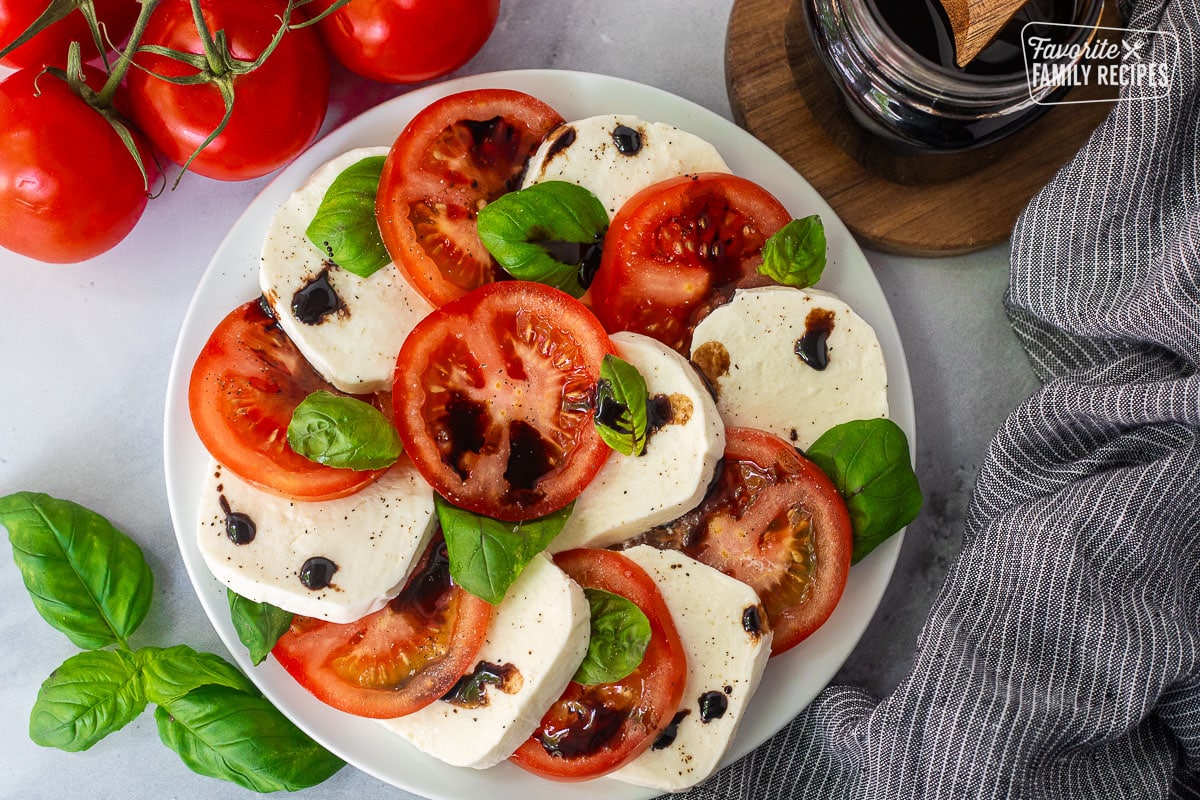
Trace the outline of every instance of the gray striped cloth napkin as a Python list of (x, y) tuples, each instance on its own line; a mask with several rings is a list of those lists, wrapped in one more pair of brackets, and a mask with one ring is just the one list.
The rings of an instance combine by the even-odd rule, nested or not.
[[(1139, 0), (1127, 8), (1128, 27), (1176, 34), (1179, 46), (1178, 68), (1166, 99), (1119, 102), (1082, 151), (1032, 202), (1018, 221), (1013, 237), (1007, 310), (1044, 386), (1009, 416), (989, 447), (969, 508), (963, 545), (925, 624), (910, 673), (893, 695), (881, 699), (850, 687), (831, 687), (769, 743), (687, 795), (690, 800), (813, 798), (1200, 798), (1200, 336), (1200, 5), (1197, 0)], [(1174, 43), (1165, 35), (1134, 34), (1145, 39), (1142, 58), (1172, 59)]]

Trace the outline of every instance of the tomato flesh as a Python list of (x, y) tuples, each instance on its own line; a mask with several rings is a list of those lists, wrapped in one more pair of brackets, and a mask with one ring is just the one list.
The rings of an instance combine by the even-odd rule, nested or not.
[(476, 219), (480, 207), (515, 188), (529, 156), (545, 134), (563, 121), (556, 111), (535, 98), (512, 90), (480, 89), (441, 98), (417, 114), (393, 144), (381, 176), (376, 208), (379, 227), (390, 255), (413, 285), (437, 307), (497, 278), (500, 269), (477, 236)]
[(440, 538), (432, 543), (403, 590), (382, 609), (352, 623), (341, 624), (297, 616), (272, 651), (285, 670), (319, 700), (348, 713), (373, 718), (393, 718), (412, 713), (444, 696), (472, 666), (485, 637), (493, 607), (451, 582), (444, 543)]
[(587, 309), (564, 292), (539, 284), (508, 280), (483, 287), (434, 311), (414, 328), (399, 352), (393, 390), (395, 424), (408, 454), (421, 475), (441, 494), (457, 506), (501, 520), (524, 521), (556, 511), (575, 499), (604, 463), (609, 451), (594, 429), (593, 395), (601, 360), (614, 349), (606, 334)]
[(695, 315), (712, 293), (755, 274), (761, 259), (761, 249), (766, 240), (791, 220), (787, 210), (770, 193), (745, 178), (717, 173), (675, 177), (645, 188), (627, 201), (614, 217), (605, 240), (601, 264), (590, 290), (595, 312), (609, 332), (628, 330), (652, 337), (687, 355)]
[(510, 759), (524, 770), (556, 780), (583, 780), (598, 777), (622, 766), (649, 748), (671, 721), (681, 701), (687, 674), (686, 657), (672, 618), (653, 580), (631, 560), (614, 551), (579, 549), (556, 554), (554, 562), (582, 587), (603, 589), (630, 599), (645, 613), (651, 624), (651, 639), (641, 663), (629, 676), (613, 683), (585, 686), (573, 681), (544, 715), (539, 728), (517, 750)]
[(772, 655), (780, 654), (802, 641), (826, 621), (841, 598), (849, 573), (853, 543), (849, 512), (835, 485), (816, 465), (779, 437), (754, 429), (730, 427), (725, 430), (727, 442), (721, 474), (700, 507), (681, 518), (644, 536), (650, 543), (678, 548), (696, 559), (750, 585), (758, 593), (774, 633)]
[(299, 500), (325, 500), (349, 495), (375, 480), (383, 470), (358, 471), (324, 466), (296, 453), (287, 442), (286, 431), (296, 406), (314, 390), (337, 391), (316, 373), (258, 301), (251, 301), (235, 309), (214, 330), (195, 362), (189, 382), (189, 409), (196, 432), (212, 457), (245, 480), (275, 494)]

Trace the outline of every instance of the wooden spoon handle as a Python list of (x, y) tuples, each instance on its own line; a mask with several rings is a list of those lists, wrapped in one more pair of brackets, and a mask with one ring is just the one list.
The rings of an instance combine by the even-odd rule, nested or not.
[(940, 0), (950, 22), (955, 42), (956, 63), (961, 68), (970, 63), (995, 37), (1027, 0)]

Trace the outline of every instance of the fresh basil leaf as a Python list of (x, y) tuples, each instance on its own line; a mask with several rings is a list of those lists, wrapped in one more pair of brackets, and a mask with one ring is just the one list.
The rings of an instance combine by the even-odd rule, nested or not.
[(768, 239), (762, 249), (762, 263), (757, 271), (780, 284), (801, 288), (812, 286), (818, 282), (826, 265), (826, 255), (827, 243), (822, 220), (817, 214), (800, 219), (794, 219)]
[(236, 668), (219, 656), (206, 652), (199, 652), (184, 644), (167, 648), (144, 647), (135, 652), (142, 674), (142, 683), (147, 700), (157, 704), (169, 704), (200, 686), (219, 685), (252, 693), (258, 691), (252, 682)]
[(391, 260), (381, 237), (375, 215), (375, 203), (381, 174), (386, 157), (374, 156), (362, 159), (341, 172), (327, 190), (313, 220), (306, 229), (307, 238), (341, 268), (365, 278), (388, 264)]
[(345, 763), (314, 742), (259, 694), (245, 692), (223, 685), (204, 685), (156, 709), (155, 716), (161, 741), (180, 755), (189, 768), (200, 774), (229, 781), (255, 792), (291, 791), (311, 787), (325, 780), (340, 769)]
[(892, 420), (878, 419), (852, 421), (836, 426), (823, 434), (807, 449), (807, 454), (831, 479), (845, 499), (850, 513), (854, 539), (852, 561), (856, 563), (915, 518), (920, 510), (923, 500), (918, 480), (912, 469), (908, 441), (903, 431)]
[(620, 680), (632, 673), (641, 663), (651, 638), (650, 623), (644, 612), (633, 602), (619, 595), (595, 588), (584, 588), (591, 610), (591, 632), (587, 652), (572, 680), (587, 685), (610, 683)]
[(596, 390), (595, 424), (601, 439), (614, 450), (629, 456), (641, 455), (646, 447), (648, 424), (647, 413), (648, 391), (646, 382), (636, 367), (613, 355), (604, 355)]
[(561, 530), (570, 515), (573, 504), (543, 517), (523, 522), (506, 522), (479, 515), (456, 507), (435, 494), (435, 508), (446, 541), (451, 578), (468, 592), (494, 605), (500, 603), (508, 589), (534, 557), (538, 555)]
[(147, 701), (141, 684), (137, 659), (128, 650), (95, 650), (82, 652), (68, 659), (42, 684), (30, 716), (29, 733), (31, 740), (37, 744), (72, 752), (86, 750), (109, 734), (118, 730), (137, 717), (145, 708)]
[(29, 492), (20, 492), (0, 498), (0, 522), (8, 531), (14, 559), (39, 614), (80, 648), (98, 649), (115, 644), (127, 648), (126, 640), (144, 619), (153, 595), (153, 577), (139, 546), (100, 515), (69, 501)]
[(278, 640), (289, 628), (293, 619), (293, 614), (267, 603), (259, 603), (240, 596), (231, 590), (226, 590), (233, 625), (241, 643), (247, 647), (252, 663), (257, 665), (264, 661)]
[(547, 284), (580, 298), (587, 288), (580, 275), (581, 263), (565, 263), (554, 258), (543, 245), (547, 243), (568, 243), (588, 245), (602, 242), (609, 220), (602, 203), (586, 188), (564, 181), (548, 181), (503, 195), (480, 210), (478, 217), (478, 231), (481, 241), (500, 265), (515, 278)]
[(300, 455), (327, 466), (357, 470), (383, 469), (395, 463), (403, 449), (397, 432), (381, 411), (369, 404), (355, 398), (318, 390), (308, 395), (295, 409), (287, 430), (288, 444)]

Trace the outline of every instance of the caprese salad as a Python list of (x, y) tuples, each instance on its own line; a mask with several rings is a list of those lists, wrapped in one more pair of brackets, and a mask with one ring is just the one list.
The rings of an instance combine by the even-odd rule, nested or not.
[(872, 328), (841, 300), (814, 287), (826, 262), (820, 218), (794, 218), (766, 189), (732, 174), (713, 145), (676, 128), (617, 113), (567, 122), (550, 106), (520, 91), (479, 89), (443, 97), (416, 115), (392, 145), (351, 150), (323, 166), (279, 207), (263, 240), (260, 296), (233, 310), (215, 329), (193, 366), (187, 398), (193, 423), (212, 460), (200, 496), (198, 547), (211, 572), (228, 587), (236, 626), (258, 661), (270, 654), (312, 695), (342, 712), (368, 717), (429, 755), (461, 767), (487, 768), (505, 760), (553, 780), (615, 779), (671, 792), (708, 778), (722, 760), (771, 655), (790, 649), (824, 623), (840, 599), (852, 563), (913, 518), (921, 503), (903, 434), (887, 420), (886, 367)]

